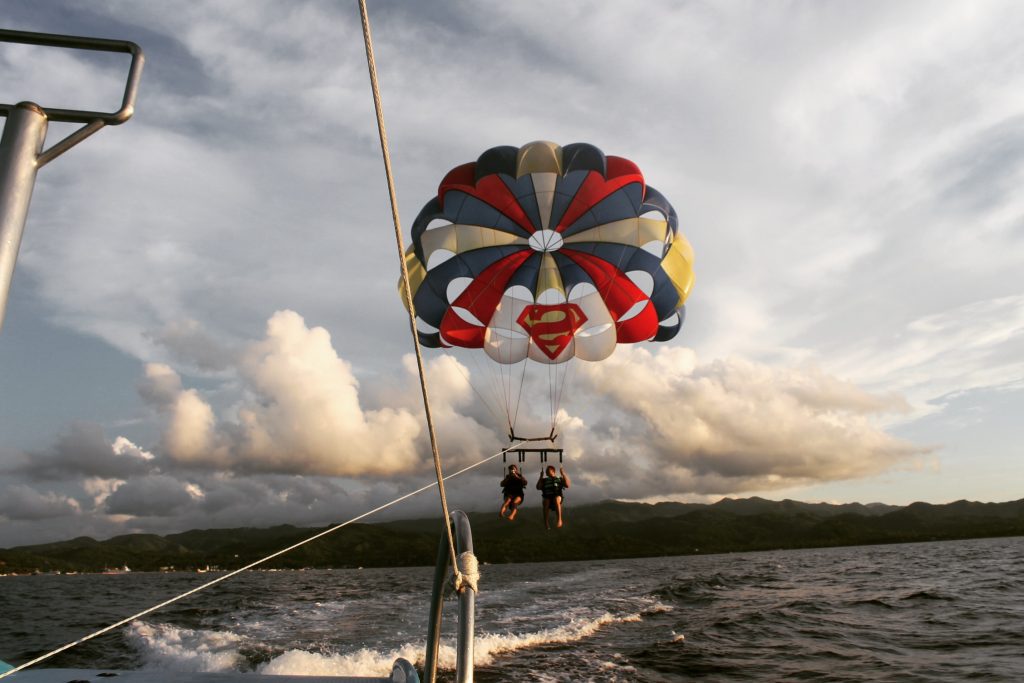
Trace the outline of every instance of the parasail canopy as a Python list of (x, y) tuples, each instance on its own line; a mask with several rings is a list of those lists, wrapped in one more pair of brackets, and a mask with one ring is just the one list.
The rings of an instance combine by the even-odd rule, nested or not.
[(502, 146), (488, 149), (475, 161), (451, 169), (440, 183), (437, 195), (422, 208), (412, 227), (412, 244), (406, 255), (420, 340), (424, 346), (482, 349), (490, 359), (506, 366), (528, 360), (555, 366), (575, 358), (597, 362), (611, 355), (618, 343), (671, 340), (679, 332), (685, 313), (685, 303), (694, 281), (692, 247), (679, 231), (677, 213), (662, 194), (647, 184), (639, 168), (626, 158), (607, 155), (591, 144), (579, 143), (563, 146), (538, 140), (520, 147)]

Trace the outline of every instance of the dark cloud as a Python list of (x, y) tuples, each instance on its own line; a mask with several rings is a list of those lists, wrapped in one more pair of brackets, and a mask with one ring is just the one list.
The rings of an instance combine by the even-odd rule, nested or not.
[(159, 330), (148, 335), (154, 341), (168, 349), (176, 361), (189, 366), (193, 366), (201, 371), (221, 371), (227, 369), (234, 359), (235, 353), (232, 349), (225, 347), (211, 336), (194, 320), (178, 320), (169, 322)]
[(75, 423), (50, 450), (25, 454), (13, 460), (7, 467), (7, 471), (38, 480), (65, 480), (84, 477), (115, 478), (121, 479), (148, 473), (156, 468), (155, 457), (122, 437), (112, 443), (99, 425), (87, 423)]
[(76, 516), (80, 511), (78, 504), (75, 500), (63, 495), (50, 491), (40, 491), (23, 484), (7, 485), (0, 490), (0, 517), (9, 520), (45, 520), (70, 516)]
[(166, 517), (183, 512), (186, 507), (193, 503), (194, 495), (189, 492), (189, 485), (169, 475), (150, 475), (131, 480), (117, 488), (105, 501), (105, 511), (109, 514), (120, 514), (144, 517)]

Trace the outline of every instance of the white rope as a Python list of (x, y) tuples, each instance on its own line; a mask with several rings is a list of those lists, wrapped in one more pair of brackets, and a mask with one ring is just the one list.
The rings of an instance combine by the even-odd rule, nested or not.
[(406, 260), (397, 200), (380, 95), (376, 71), (369, 20), (365, 0), (359, 0), (365, 48), (380, 141), (390, 201), (401, 273), (402, 291), (407, 308), (427, 426), (428, 430), (444, 523), (452, 567), (458, 572), (455, 541), (448, 521), (450, 516), (444, 486), (444, 479), (435, 429), (430, 406), (424, 363), (416, 323), (416, 316)]
[(467, 588), (471, 589), (474, 593), (478, 593), (478, 582), (480, 577), (478, 560), (471, 550), (458, 554), (459, 570), (452, 578), (452, 588), (458, 594)]
[[(436, 481), (426, 485), (346, 521), (329, 528), (301, 541), (171, 598), (51, 651), (19, 666), (0, 674), (1, 679), (33, 666), (60, 653), (176, 602), (207, 589), (219, 583), (309, 543), (421, 493), (436, 486)], [(445, 479), (451, 479), (494, 459), (521, 445), (520, 443), (502, 450), (475, 463), (446, 476)], [(475, 577), (473, 583), (469, 584), (475, 591)], [(471, 565), (466, 563), (467, 571)]]

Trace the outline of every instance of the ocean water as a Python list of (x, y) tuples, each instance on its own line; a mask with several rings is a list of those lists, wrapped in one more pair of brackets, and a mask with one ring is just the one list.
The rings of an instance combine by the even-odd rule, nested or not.
[[(948, 542), (609, 561), (484, 566), (477, 606), (476, 678), (480, 681), (966, 681), (1024, 681), (1024, 537)], [(432, 568), (419, 568), (249, 573), (54, 658), (46, 666), (171, 669), (179, 672), (235, 670), (301, 674), (386, 675), (398, 655), (421, 664)], [(0, 577), (0, 659), (16, 664), (209, 579), (210, 574), (135, 574)], [(445, 614), (447, 645), (442, 645), (441, 666), (454, 666), (455, 602)]]

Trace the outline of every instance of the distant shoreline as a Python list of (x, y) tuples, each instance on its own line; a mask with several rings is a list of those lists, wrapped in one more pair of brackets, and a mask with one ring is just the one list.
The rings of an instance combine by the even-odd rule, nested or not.
[[(1001, 539), (1018, 539), (1024, 536), (1024, 532), (1005, 536), (975, 536), (963, 538), (914, 541), (894, 541), (886, 543), (874, 543), (834, 546), (804, 546), (789, 548), (767, 548), (760, 550), (724, 550), (719, 552), (697, 553), (687, 553), (676, 555), (639, 555), (627, 557), (618, 557), (609, 559), (633, 560), (677, 557), (682, 558), (697, 555), (730, 555), (742, 553), (770, 553), (803, 550), (825, 550), (833, 548), (868, 548), (874, 546), (889, 546), (910, 545), (922, 543), (954, 543), (958, 541), (983, 541)], [(206, 573), (192, 569), (140, 569), (113, 574), (103, 571), (54, 571), (50, 572), (38, 571), (22, 573), (0, 573), (0, 579), (35, 577), (102, 577), (106, 575), (147, 574), (183, 574)], [(315, 571), (360, 571), (366, 569), (411, 568), (432, 568), (433, 564), (392, 564), (375, 566), (272, 567), (268, 568), (254, 567), (248, 571), (269, 573)], [(527, 564), (541, 564), (549, 562), (585, 562), (589, 560), (563, 560), (530, 560)], [(209, 573), (217, 574), (229, 572), (233, 569), (211, 569)], [(484, 567), (490, 564), (511, 564), (511, 562), (483, 562)], [(609, 558), (590, 558), (600, 560)]]
[[(545, 531), (539, 514), (524, 514), (512, 524), (491, 513), (469, 513), (474, 532), (475, 552), (481, 562), (495, 564), (526, 562), (596, 560), (677, 556), (1024, 536), (1024, 499), (1005, 503), (956, 502), (943, 505), (916, 503), (906, 506), (846, 504), (836, 505), (750, 499), (725, 499), (714, 504), (661, 503), (652, 505), (611, 501), (568, 508), (564, 530)], [(166, 535), (132, 534), (99, 541), (86, 537), (53, 543), (0, 549), (0, 576), (35, 574), (122, 574), (141, 572), (216, 572), (236, 569), (322, 530), (284, 525), (270, 528), (208, 529)], [(419, 519), (367, 524), (354, 524), (267, 564), (261, 570), (344, 569), (430, 565), (434, 561), (440, 531), (438, 519)]]

